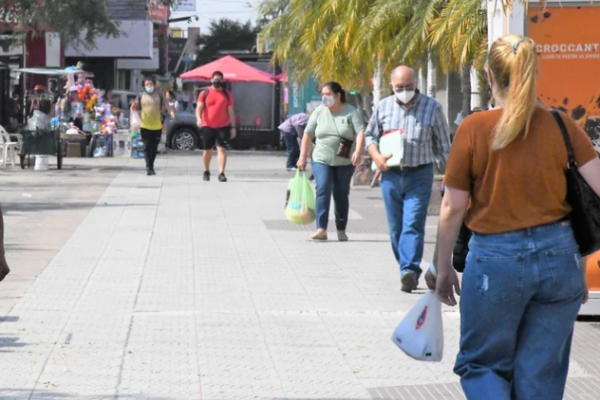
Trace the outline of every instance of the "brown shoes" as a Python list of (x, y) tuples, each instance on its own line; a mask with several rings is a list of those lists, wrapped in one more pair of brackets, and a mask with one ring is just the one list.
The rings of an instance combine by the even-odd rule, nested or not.
[(326, 241), (328, 240), (327, 231), (323, 230), (318, 230), (315, 234), (311, 236), (311, 239), (315, 241)]
[(418, 279), (415, 273), (413, 272), (406, 272), (401, 278), (401, 283), (402, 285), (401, 290), (406, 293), (410, 293), (414, 290), (417, 289), (418, 283)]
[[(318, 230), (316, 233), (311, 236), (311, 239), (315, 241), (327, 241), (328, 239), (327, 231), (323, 230)], [(341, 242), (346, 242), (349, 240), (348, 236), (345, 231), (338, 231), (337, 234), (338, 240)]]

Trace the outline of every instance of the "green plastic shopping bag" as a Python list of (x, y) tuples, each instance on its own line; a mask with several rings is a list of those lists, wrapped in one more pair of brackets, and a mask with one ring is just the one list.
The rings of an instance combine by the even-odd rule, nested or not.
[(316, 218), (315, 205), (315, 200), (312, 189), (308, 180), (305, 172), (301, 172), (297, 170), (295, 177), (289, 182), (288, 189), (289, 196), (285, 211), (285, 216), (287, 220), (293, 223), (301, 225), (306, 225), (314, 222)]

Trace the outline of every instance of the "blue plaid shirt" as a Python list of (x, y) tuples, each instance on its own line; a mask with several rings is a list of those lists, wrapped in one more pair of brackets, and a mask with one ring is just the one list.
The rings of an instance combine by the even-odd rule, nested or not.
[(437, 160), (445, 166), (447, 161), (450, 145), (449, 127), (441, 106), (437, 101), (420, 93), (413, 103), (406, 110), (397, 103), (395, 96), (388, 97), (380, 101), (366, 129), (366, 147), (379, 143), (379, 139), (383, 133), (399, 129), (403, 130), (404, 154), (401, 164), (402, 167), (416, 167), (432, 163)]

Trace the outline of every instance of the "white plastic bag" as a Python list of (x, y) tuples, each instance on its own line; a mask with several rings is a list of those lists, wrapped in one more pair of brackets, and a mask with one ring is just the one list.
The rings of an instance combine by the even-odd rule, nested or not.
[(28, 129), (33, 132), (33, 135), (36, 136), (38, 130), (41, 131), (48, 129), (50, 126), (50, 121), (47, 115), (42, 112), (36, 109), (33, 113), (32, 117), (29, 118), (28, 123)]
[(167, 153), (166, 152), (166, 146), (167, 138), (166, 129), (165, 125), (163, 125), (163, 129), (162, 131), (160, 140), (158, 148), (158, 152), (161, 154)]
[(132, 131), (139, 131), (141, 128), (141, 118), (138, 112), (132, 109), (130, 109), (130, 127)]
[(409, 356), (417, 360), (424, 361), (441, 361), (443, 356), (443, 328), (441, 308), (441, 304), (434, 291), (429, 290), (409, 312), (395, 330), (392, 339), (397, 346)]

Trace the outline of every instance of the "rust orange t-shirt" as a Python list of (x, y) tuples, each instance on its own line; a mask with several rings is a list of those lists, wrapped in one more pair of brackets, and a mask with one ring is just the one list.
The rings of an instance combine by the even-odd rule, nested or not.
[[(444, 181), (448, 187), (471, 192), (471, 198), (465, 221), (468, 227), (475, 232), (485, 234), (497, 234), (552, 223), (565, 217), (572, 211), (566, 200), (566, 190), (567, 150), (557, 122), (548, 110), (538, 106), (533, 116), (529, 133), (521, 136), (502, 150), (492, 151), (493, 131), (501, 116), (502, 109), (476, 113), (468, 117), (461, 123), (451, 148)], [(561, 113), (571, 139), (577, 164), (581, 166), (594, 159), (597, 155), (587, 134), (566, 114)]]

